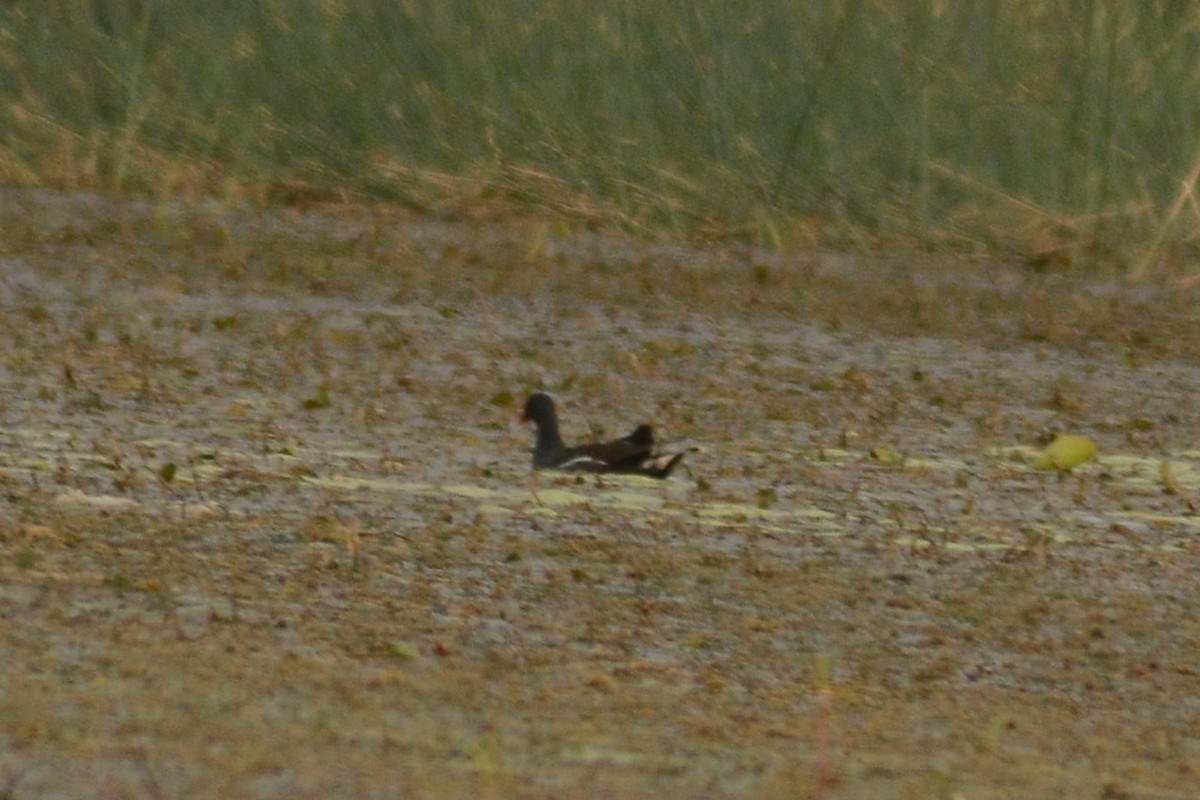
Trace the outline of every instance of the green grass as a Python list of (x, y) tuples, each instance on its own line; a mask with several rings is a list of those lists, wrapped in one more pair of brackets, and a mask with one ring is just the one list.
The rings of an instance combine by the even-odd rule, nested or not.
[(173, 193), (255, 188), (267, 197), (314, 191), (385, 199), (436, 212), (521, 209), (625, 227), (654, 235), (738, 237), (773, 245), (871, 246), (892, 243), (1119, 260), (1135, 269), (1194, 260), (1198, 213), (1193, 202), (1200, 135), (1200, 17), (1189, 5), (1111, 0), (893, 3), (880, 0), (673, 3), (502, 0), (453, 3), (327, 0), (203, 4), (50, 0), (0, 6), (0, 176), (17, 182)]

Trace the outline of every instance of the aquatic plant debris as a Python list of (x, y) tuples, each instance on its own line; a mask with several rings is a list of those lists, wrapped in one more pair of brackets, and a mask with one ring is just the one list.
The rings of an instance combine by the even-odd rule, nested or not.
[(1034, 468), (1042, 470), (1055, 470), (1067, 472), (1097, 456), (1098, 449), (1095, 443), (1086, 436), (1067, 434), (1059, 434), (1033, 462)]

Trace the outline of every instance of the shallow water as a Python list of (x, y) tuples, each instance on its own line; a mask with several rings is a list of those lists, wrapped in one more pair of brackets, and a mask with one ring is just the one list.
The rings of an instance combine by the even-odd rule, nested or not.
[[(5, 682), (0, 694), (0, 777), (13, 776), (17, 796), (74, 796), (97, 775), (115, 792), (137, 793), (150, 775), (164, 794), (272, 796), (391, 793), (401, 773), (414, 793), (513, 796), (935, 796), (1001, 796), (1017, 787), (1092, 797), (1129, 785), (1181, 792), (1200, 768), (1200, 710), (1189, 698), (1198, 641), (1194, 585), (1200, 456), (1193, 443), (1200, 372), (1170, 288), (1142, 287), (1096, 308), (1087, 284), (998, 265), (890, 263), (857, 257), (657, 246), (589, 233), (529, 249), (540, 235), (526, 224), (455, 225), (342, 208), (307, 214), (234, 205), (99, 201), (85, 194), (0, 192), (7, 247), (1, 284), (0, 469)], [(573, 441), (616, 434), (648, 420), (667, 447), (696, 448), (669, 481), (542, 473), (536, 501), (528, 489), (531, 432), (515, 419), (526, 393), (541, 387), (559, 398), (565, 432)], [(1030, 467), (1050, 432), (1083, 433), (1099, 443), (1100, 457), (1063, 476)]]

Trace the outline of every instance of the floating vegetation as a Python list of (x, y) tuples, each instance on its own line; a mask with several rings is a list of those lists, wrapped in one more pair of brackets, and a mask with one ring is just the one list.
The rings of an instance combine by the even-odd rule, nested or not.
[(1057, 436), (1033, 463), (1034, 467), (1041, 470), (1056, 470), (1062, 472), (1068, 472), (1080, 465), (1096, 457), (1098, 449), (1094, 442), (1088, 437), (1077, 435), (1062, 434)]

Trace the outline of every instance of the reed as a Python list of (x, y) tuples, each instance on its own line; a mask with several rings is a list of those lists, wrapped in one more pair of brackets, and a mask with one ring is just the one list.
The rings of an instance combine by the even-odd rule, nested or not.
[(646, 4), (624, 0), (502, 0), (444, 3), (386, 0), (278, 0), (266, 4), (44, 0), (0, 5), (0, 175), (12, 182), (173, 193), (293, 185), (401, 202), (432, 211), (478, 206), (615, 223), (652, 235), (737, 237), (782, 246), (816, 243), (833, 247), (918, 246), (1034, 254), (1048, 248), (1149, 269), (1164, 260), (1194, 256), (1200, 210), (1194, 192), (1200, 143), (1200, 14), (1190, 4), (1109, 0), (893, 3), (886, 0)]

